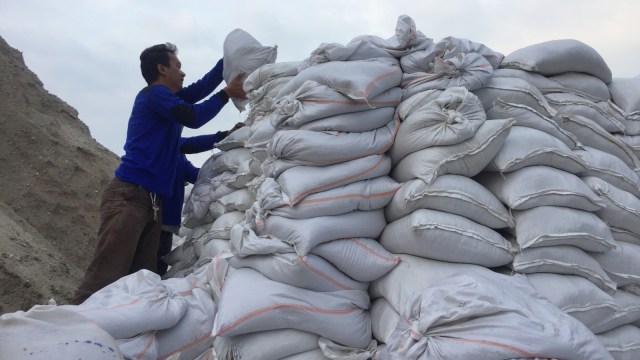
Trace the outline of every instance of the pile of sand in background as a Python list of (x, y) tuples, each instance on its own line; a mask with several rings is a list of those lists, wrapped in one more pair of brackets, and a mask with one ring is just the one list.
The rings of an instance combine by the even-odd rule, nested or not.
[(37, 76), (26, 67), (21, 52), (9, 46), (0, 36), (0, 314), (29, 309), (32, 305), (43, 304), (53, 297), (59, 304), (68, 303), (92, 255), (99, 223), (99, 204), (102, 191), (119, 162), (119, 158), (92, 138), (88, 128), (79, 118), (76, 110), (55, 96), (46, 91)]

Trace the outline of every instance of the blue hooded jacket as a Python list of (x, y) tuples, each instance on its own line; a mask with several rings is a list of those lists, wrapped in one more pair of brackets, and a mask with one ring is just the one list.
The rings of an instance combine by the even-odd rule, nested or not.
[(152, 192), (168, 198), (176, 188), (175, 181), (180, 159), (180, 138), (182, 127), (199, 128), (217, 115), (229, 99), (228, 95), (222, 90), (201, 103), (197, 103), (213, 92), (222, 82), (223, 63), (221, 59), (203, 78), (174, 94), (168, 87), (160, 84), (147, 86), (137, 94), (128, 124), (126, 141), (124, 147), (125, 153), (121, 159), (121, 163), (115, 172), (116, 177), (124, 181), (137, 184)]

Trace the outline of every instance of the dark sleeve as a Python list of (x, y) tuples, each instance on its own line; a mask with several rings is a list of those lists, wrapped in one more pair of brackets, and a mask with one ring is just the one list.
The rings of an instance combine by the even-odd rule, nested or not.
[(179, 123), (189, 128), (196, 129), (201, 127), (215, 117), (226, 104), (225, 99), (228, 101), (228, 97), (217, 94), (198, 104), (191, 104), (186, 102), (170, 91), (166, 86), (160, 85), (155, 85), (150, 87), (149, 93), (147, 98), (148, 106), (156, 112), (162, 117)]
[(214, 134), (197, 136), (185, 138), (184, 137), (180, 139), (180, 152), (184, 154), (193, 154), (202, 152), (213, 149), (215, 144), (223, 139), (227, 136), (227, 131), (221, 131)]
[(185, 159), (182, 163), (183, 167), (184, 180), (190, 183), (194, 184), (198, 178), (198, 174), (200, 169), (194, 166), (189, 160)]
[(221, 58), (217, 63), (204, 77), (192, 84), (180, 90), (176, 95), (186, 102), (191, 104), (195, 104), (211, 94), (223, 81), (223, 61)]

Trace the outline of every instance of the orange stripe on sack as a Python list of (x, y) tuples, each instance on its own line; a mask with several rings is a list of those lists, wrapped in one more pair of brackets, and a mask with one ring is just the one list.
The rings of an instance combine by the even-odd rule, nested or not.
[(353, 105), (357, 105), (368, 104), (372, 105), (391, 106), (395, 106), (401, 102), (400, 100), (380, 101), (371, 101), (366, 103), (361, 101), (345, 100), (338, 100), (316, 99), (306, 99), (302, 102), (307, 102), (323, 104), (334, 104)]
[(477, 343), (485, 345), (493, 346), (513, 351), (527, 357), (536, 358), (550, 359), (555, 358), (544, 355), (531, 353), (527, 351), (511, 345), (496, 342), (487, 340), (473, 339), (466, 339), (453, 337), (443, 336), (441, 337), (456, 341), (463, 342)]
[(267, 312), (281, 308), (295, 308), (324, 314), (337, 315), (342, 315), (351, 313), (355, 311), (360, 311), (361, 309), (356, 307), (341, 310), (325, 309), (317, 308), (309, 306), (294, 304), (285, 304), (278, 304), (262, 308), (249, 313), (243, 316), (237, 320), (219, 330), (215, 336), (219, 336), (236, 326), (243, 322), (247, 321), (253, 317), (260, 315)]
[(128, 303), (124, 304), (117, 305), (110, 308), (94, 308), (84, 309), (77, 312), (103, 311), (106, 310), (111, 310), (136, 304), (142, 300), (140, 297), (136, 297), (136, 298)]
[(146, 340), (145, 345), (141, 351), (137, 354), (136, 354), (134, 359), (138, 360), (139, 359), (143, 358), (145, 354), (149, 348), (152, 343), (156, 333), (155, 329), (154, 331), (150, 331), (148, 337), (147, 342)]
[(312, 272), (318, 275), (340, 288), (347, 290), (355, 290), (342, 283), (337, 280), (332, 278), (327, 274), (323, 272), (318, 269), (314, 268), (304, 260), (304, 257), (300, 256), (298, 258), (307, 269)]
[(376, 149), (368, 152), (350, 156), (348, 157), (320, 161), (314, 162), (318, 164), (339, 162), (343, 162), (361, 158), (368, 156), (377, 154), (381, 154), (387, 152), (394, 143), (395, 138), (399, 129), (400, 121), (399, 117), (395, 119), (396, 124), (395, 129), (391, 137), (391, 141), (380, 149)]
[(399, 257), (389, 258), (378, 253), (378, 252), (359, 241), (355, 239), (351, 238), (352, 239), (348, 239), (364, 249), (368, 252), (377, 257), (387, 261), (396, 262), (400, 262), (400, 258)]
[(372, 198), (383, 197), (389, 195), (391, 195), (395, 193), (399, 187), (395, 188), (397, 189), (379, 193), (367, 194), (348, 194), (336, 196), (313, 199), (301, 200), (298, 205), (318, 203), (321, 202), (337, 200), (351, 198)]
[(376, 83), (391, 76), (401, 73), (401, 70), (397, 69), (385, 74), (381, 75), (371, 81), (365, 89), (364, 97), (367, 98), (370, 90), (374, 85)]
[(334, 186), (338, 186), (339, 184), (351, 179), (356, 178), (365, 174), (372, 171), (382, 164), (386, 158), (383, 155), (378, 162), (368, 169), (366, 169), (361, 172), (335, 181), (330, 183), (314, 187), (305, 191), (301, 193), (293, 199), (290, 203), (295, 204), (301, 199), (311, 193), (317, 192), (324, 189), (333, 187)]

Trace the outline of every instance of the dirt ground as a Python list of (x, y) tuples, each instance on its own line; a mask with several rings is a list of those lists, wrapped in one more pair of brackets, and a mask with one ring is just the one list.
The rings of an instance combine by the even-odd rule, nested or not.
[(27, 68), (20, 52), (0, 38), (0, 314), (28, 309), (35, 304), (45, 304), (52, 298), (59, 304), (67, 303), (75, 290), (92, 255), (99, 223), (99, 204), (102, 190), (111, 177), (120, 159), (92, 138), (88, 128), (78, 117), (77, 111), (54, 95), (47, 92), (36, 75)]

